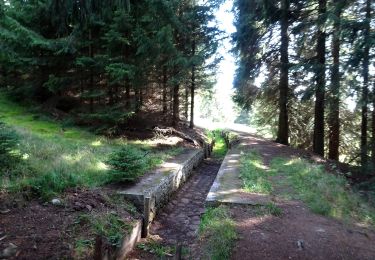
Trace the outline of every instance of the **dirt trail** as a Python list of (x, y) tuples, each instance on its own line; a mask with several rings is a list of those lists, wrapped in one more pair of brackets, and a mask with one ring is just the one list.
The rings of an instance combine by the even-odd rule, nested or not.
[[(257, 207), (233, 205), (229, 208), (236, 226), (238, 238), (232, 251), (232, 260), (283, 259), (348, 259), (352, 260), (375, 259), (375, 231), (355, 225), (343, 223), (337, 220), (312, 213), (301, 201), (288, 200), (277, 195), (281, 192), (288, 191), (288, 187), (278, 186), (279, 178), (273, 178), (276, 187), (273, 201), (282, 211), (281, 216), (264, 215)], [(204, 201), (220, 166), (219, 162), (207, 159), (196, 171), (193, 176), (173, 198), (157, 217), (151, 228), (151, 233), (161, 244), (174, 246), (179, 242), (191, 251), (184, 259), (202, 259), (201, 244), (205, 241), (199, 241), (197, 232), (201, 215), (204, 211)], [(267, 166), (274, 157), (284, 157), (288, 158), (297, 157), (309, 158), (317, 162), (323, 162), (321, 158), (314, 156), (305, 151), (291, 148), (255, 136), (241, 134), (241, 138), (248, 148), (258, 150)], [(135, 249), (128, 259), (160, 259), (159, 257), (139, 249)]]
[[(375, 231), (354, 225), (344, 224), (334, 219), (314, 214), (301, 201), (290, 201), (282, 199), (277, 196), (278, 189), (275, 189), (275, 202), (282, 210), (282, 215), (278, 217), (274, 216), (259, 216), (254, 208), (235, 206), (231, 208), (232, 215), (235, 221), (239, 238), (233, 251), (232, 259), (345, 259), (375, 259)], [(306, 152), (285, 146), (250, 135), (246, 135), (243, 140), (250, 148), (258, 150), (267, 166), (274, 157), (307, 157)], [(312, 158), (316, 161), (320, 158)]]
[[(187, 250), (189, 255), (196, 255), (198, 247), (198, 230), (201, 216), (204, 212), (204, 204), (206, 197), (220, 167), (221, 162), (214, 159), (206, 159), (195, 171), (192, 176), (176, 194), (171, 199), (167, 206), (163, 208), (152, 223), (150, 231), (151, 236), (158, 237), (161, 244), (175, 247), (177, 243), (182, 245)], [(129, 259), (158, 259), (157, 257), (139, 249), (135, 249), (129, 257)]]

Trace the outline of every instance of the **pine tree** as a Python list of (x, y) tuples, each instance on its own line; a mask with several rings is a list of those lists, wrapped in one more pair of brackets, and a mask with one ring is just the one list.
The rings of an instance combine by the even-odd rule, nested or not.
[(342, 10), (346, 2), (337, 0), (332, 0), (333, 10), (333, 18), (332, 48), (332, 52), (333, 62), (331, 70), (331, 76), (329, 108), (329, 117), (328, 121), (329, 127), (329, 151), (328, 158), (334, 160), (339, 161), (340, 134), (340, 82), (341, 78), (340, 73), (340, 63), (341, 21), (341, 16)]

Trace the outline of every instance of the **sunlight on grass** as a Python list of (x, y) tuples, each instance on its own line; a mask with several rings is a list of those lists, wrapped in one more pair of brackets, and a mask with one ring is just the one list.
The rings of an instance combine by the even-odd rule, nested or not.
[(208, 140), (209, 144), (210, 143), (214, 140), (214, 144), (212, 152), (212, 157), (220, 159), (224, 158), (228, 150), (228, 148), (225, 142), (225, 139), (221, 136), (222, 129), (218, 129), (214, 130), (208, 131), (206, 133)]
[(241, 165), (240, 166), (240, 178), (242, 179), (244, 188), (247, 192), (269, 194), (273, 191), (272, 185), (268, 177), (274, 173), (268, 170), (268, 168), (264, 165), (261, 157), (258, 152), (254, 150), (250, 150), (245, 153), (242, 157), (240, 161)]
[(230, 217), (228, 208), (224, 206), (220, 206), (216, 208), (209, 208), (203, 216), (200, 224), (199, 231), (200, 237), (206, 242), (205, 248), (205, 252), (207, 256), (207, 259), (217, 260), (230, 259), (231, 252), (234, 245), (234, 242), (237, 237), (234, 221)]
[(93, 187), (102, 185), (115, 180), (109, 166), (106, 163), (110, 155), (123, 147), (131, 147), (141, 153), (147, 162), (143, 168), (138, 170), (142, 173), (160, 164), (166, 159), (181, 152), (181, 148), (171, 148), (160, 150), (148, 141), (129, 141), (120, 138), (111, 140), (106, 138), (97, 136), (78, 128), (66, 128), (58, 123), (30, 113), (22, 107), (7, 100), (0, 91), (0, 120), (8, 124), (19, 137), (18, 152), (22, 160), (13, 166), (11, 170), (0, 174), (0, 190), (16, 192), (26, 192), (47, 199), (72, 187)]
[(287, 177), (287, 181), (293, 188), (296, 193), (297, 197), (304, 201), (311, 209), (314, 212), (322, 215), (329, 216), (346, 221), (355, 221), (367, 225), (375, 225), (375, 210), (365, 203), (357, 194), (352, 191), (344, 177), (334, 175), (326, 172), (323, 167), (301, 159), (295, 159), (291, 160), (283, 158), (274, 158), (271, 163), (271, 168), (277, 171)]

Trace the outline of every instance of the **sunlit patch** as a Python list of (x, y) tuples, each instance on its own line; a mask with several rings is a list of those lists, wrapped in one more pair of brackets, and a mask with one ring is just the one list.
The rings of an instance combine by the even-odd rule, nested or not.
[(253, 162), (252, 164), (256, 167), (260, 169), (266, 170), (269, 169), (267, 166), (262, 164), (258, 162)]
[(83, 159), (83, 155), (82, 153), (78, 153), (76, 154), (68, 154), (62, 155), (62, 158), (66, 161), (70, 163), (74, 163), (78, 162)]
[(98, 140), (94, 141), (90, 144), (93, 146), (97, 147), (102, 145), (102, 144), (101, 140)]
[(176, 168), (181, 167), (181, 165), (176, 163), (165, 163), (161, 166), (164, 168)]
[(99, 170), (108, 170), (109, 168), (109, 166), (102, 162), (98, 162), (96, 165), (96, 168)]
[(29, 159), (30, 155), (26, 153), (22, 155), (22, 159), (25, 160)]
[(291, 160), (289, 161), (285, 163), (284, 162), (284, 166), (290, 166), (294, 164), (295, 162), (295, 160)]

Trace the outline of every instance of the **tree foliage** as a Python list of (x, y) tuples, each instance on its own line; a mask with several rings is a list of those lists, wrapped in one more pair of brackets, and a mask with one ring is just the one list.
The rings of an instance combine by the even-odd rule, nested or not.
[[(244, 107), (251, 108), (256, 112), (255, 120), (262, 129), (267, 126), (280, 143), (287, 143), (279, 139), (280, 127), (288, 127), (289, 136), (288, 141), (291, 145), (310, 149), (321, 155), (327, 153), (330, 159), (364, 165), (364, 171), (370, 171), (371, 167), (367, 162), (370, 155), (375, 158), (375, 108), (373, 88), (375, 75), (371, 69), (374, 63), (374, 34), (375, 30), (374, 17), (375, 6), (373, 1), (362, 0), (350, 1), (323, 0), (257, 1), (236, 0), (233, 5), (236, 16), (235, 25), (237, 29), (233, 36), (234, 50), (238, 58), (238, 68), (235, 80), (236, 94), (235, 101)], [(281, 116), (285, 111), (285, 99), (287, 106), (287, 124), (280, 122)], [(287, 96), (281, 92), (280, 82), (287, 85)], [(288, 18), (283, 27), (283, 11), (287, 11)], [(262, 84), (255, 85), (256, 78), (263, 78)], [(287, 59), (282, 57), (283, 44)], [(282, 38), (287, 24), (287, 37)], [(286, 60), (288, 71), (282, 70)], [(287, 74), (287, 80), (281, 81), (284, 75)], [(352, 129), (360, 129), (360, 134)]]
[[(204, 79), (215, 69), (218, 60), (213, 58), (217, 52), (219, 33), (214, 20), (214, 11), (221, 1), (201, 2), (189, 0), (145, 0), (141, 1), (123, 0), (100, 1), (96, 0), (82, 1), (65, 0), (61, 1), (43, 0), (37, 1), (11, 0), (5, 5), (1, 1), (0, 36), (0, 46), (3, 51), (0, 54), (1, 85), (6, 88), (17, 98), (21, 100), (32, 99), (42, 104), (54, 107), (75, 116), (77, 122), (94, 124), (102, 127), (121, 126), (132, 115), (142, 110), (145, 105), (145, 100), (151, 99), (161, 107), (159, 95), (165, 95), (164, 103), (175, 104), (173, 109), (166, 111), (167, 121), (172, 119), (171, 113), (179, 120), (180, 92), (191, 85), (192, 67), (196, 75), (193, 80), (196, 87), (203, 88), (207, 85)], [(194, 103), (190, 100), (185, 100), (189, 105)], [(192, 54), (193, 43), (196, 49)], [(165, 82), (161, 84), (164, 76)]]

